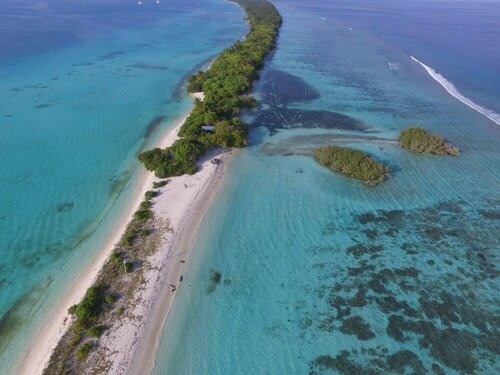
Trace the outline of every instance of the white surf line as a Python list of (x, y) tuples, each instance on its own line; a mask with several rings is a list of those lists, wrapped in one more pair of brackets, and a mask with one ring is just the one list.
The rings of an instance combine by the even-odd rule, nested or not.
[(442, 86), (443, 86), (448, 93), (468, 106), (478, 112), (482, 114), (489, 119), (498, 125), (500, 125), (500, 114), (497, 113), (474, 102), (460, 93), (456, 87), (443, 76), (430, 67), (426, 65), (414, 57), (410, 56), (412, 60), (418, 63), (428, 72), (431, 77), (435, 80)]

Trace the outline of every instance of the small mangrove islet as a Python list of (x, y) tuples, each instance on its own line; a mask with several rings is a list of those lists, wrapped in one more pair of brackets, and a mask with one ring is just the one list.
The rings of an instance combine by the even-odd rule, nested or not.
[(460, 156), (460, 150), (444, 140), (443, 138), (436, 134), (431, 133), (421, 127), (412, 127), (405, 129), (400, 133), (399, 140), (401, 147), (412, 152), (446, 156), (447, 155), (456, 156)]
[(366, 186), (375, 186), (384, 181), (390, 174), (390, 169), (384, 164), (379, 162), (364, 152), (350, 148), (330, 145), (313, 149), (315, 159), (322, 165), (332, 170), (357, 179), (362, 181)]

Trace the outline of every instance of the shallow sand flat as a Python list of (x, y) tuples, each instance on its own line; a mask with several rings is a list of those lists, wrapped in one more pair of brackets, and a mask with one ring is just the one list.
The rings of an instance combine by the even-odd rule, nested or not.
[(203, 92), (196, 92), (191, 94), (194, 98), (199, 99), (201, 101), (203, 101), (205, 96), (205, 93)]

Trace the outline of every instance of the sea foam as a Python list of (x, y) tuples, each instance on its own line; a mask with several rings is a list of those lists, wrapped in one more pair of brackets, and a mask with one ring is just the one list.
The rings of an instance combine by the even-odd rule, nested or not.
[(420, 64), (429, 74), (432, 78), (436, 80), (439, 84), (443, 86), (448, 93), (468, 106), (478, 112), (482, 114), (492, 121), (498, 125), (500, 125), (500, 114), (493, 111), (480, 105), (475, 103), (470, 99), (461, 94), (454, 85), (443, 76), (430, 67), (424, 64), (424, 63), (412, 56), (411, 57), (412, 60)]

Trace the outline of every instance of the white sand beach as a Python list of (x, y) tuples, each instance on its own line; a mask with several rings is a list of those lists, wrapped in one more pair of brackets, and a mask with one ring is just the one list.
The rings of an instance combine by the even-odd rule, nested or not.
[[(147, 271), (145, 287), (138, 292), (142, 301), (132, 313), (136, 318), (132, 320), (122, 319), (119, 327), (111, 327), (106, 335), (101, 339), (100, 346), (105, 352), (111, 365), (110, 374), (123, 374), (128, 371), (140, 343), (149, 343), (157, 337), (144, 337), (148, 326), (161, 327), (175, 294), (170, 292), (169, 284), (177, 284), (184, 265), (179, 258), (186, 259), (190, 246), (189, 240), (196, 229), (205, 211), (222, 182), (226, 163), (231, 152), (218, 149), (211, 152), (199, 163), (199, 170), (196, 174), (170, 178), (170, 182), (160, 189), (162, 194), (155, 198), (153, 208), (156, 218), (169, 220), (173, 231), (166, 234), (159, 250), (147, 261), (156, 267)], [(82, 299), (86, 291), (95, 281), (99, 272), (123, 234), (133, 214), (143, 199), (145, 192), (151, 189), (153, 182), (158, 180), (151, 172), (143, 171), (140, 187), (135, 191), (127, 212), (116, 226), (109, 238), (93, 261), (75, 280), (53, 309), (32, 340), (22, 358), (20, 367), (15, 373), (30, 375), (42, 373), (50, 358), (51, 353), (71, 323), (67, 310)], [(170, 146), (178, 138), (177, 134), (187, 115), (165, 134), (157, 145), (162, 148)], [(220, 164), (212, 164), (211, 159), (216, 156), (220, 160)]]
[[(166, 234), (160, 250), (147, 261), (155, 267), (147, 270), (147, 284), (140, 292), (141, 303), (132, 311), (134, 318), (121, 326), (103, 339), (101, 344), (107, 347), (112, 363), (109, 374), (145, 374), (152, 364), (157, 344), (162, 327), (178, 288), (182, 287), (181, 276), (193, 245), (192, 241), (206, 211), (223, 182), (227, 163), (233, 152), (219, 149), (208, 153), (199, 164), (199, 171), (195, 174), (172, 178), (168, 184), (160, 189), (161, 193), (154, 201), (153, 209), (156, 218), (168, 219), (173, 231)], [(220, 163), (214, 164), (210, 161), (216, 157)]]
[(203, 101), (205, 96), (205, 93), (203, 92), (196, 92), (191, 94), (194, 98), (199, 99), (201, 101)]

